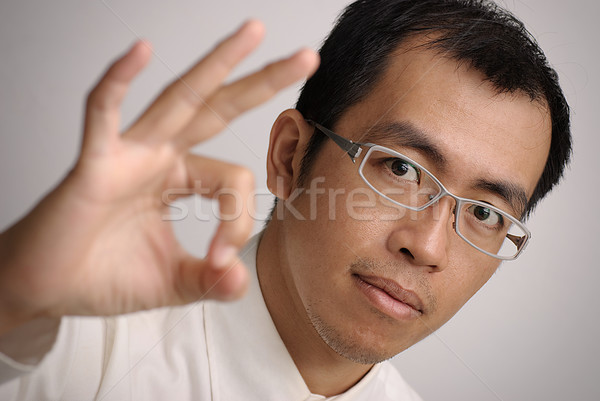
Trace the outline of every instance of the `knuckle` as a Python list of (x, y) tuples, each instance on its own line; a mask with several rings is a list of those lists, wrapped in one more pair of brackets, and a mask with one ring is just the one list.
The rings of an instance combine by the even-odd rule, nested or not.
[(96, 86), (96, 87), (89, 91), (87, 96), (86, 103), (88, 108), (98, 108), (102, 107), (102, 102), (100, 102), (100, 91), (99, 86)]
[(223, 188), (227, 188), (233, 190), (237, 193), (241, 194), (248, 193), (252, 191), (254, 187), (254, 175), (251, 170), (245, 167), (237, 165), (230, 165), (226, 167), (226, 171), (222, 184)]
[(265, 80), (264, 84), (265, 88), (265, 95), (269, 97), (273, 96), (278, 90), (282, 85), (280, 82), (280, 69), (275, 65), (269, 65), (264, 68), (265, 76)]
[(276, 73), (278, 69), (276, 63), (272, 63), (263, 67), (263, 72), (269, 76)]
[(238, 103), (240, 99), (232, 95), (231, 91), (229, 87), (224, 87), (210, 99), (209, 106), (211, 112), (215, 111), (224, 122), (229, 122), (244, 112), (243, 108)]
[(101, 86), (97, 86), (88, 93), (86, 103), (88, 110), (104, 111), (108, 108), (106, 100), (105, 102), (101, 93)]
[(95, 87), (88, 93), (86, 101), (86, 106), (89, 111), (106, 112), (111, 111), (119, 107), (121, 99), (126, 90), (126, 85), (122, 85), (109, 80), (108, 78), (105, 78)]
[(203, 105), (204, 101), (200, 94), (188, 85), (187, 85), (183, 79), (180, 79), (167, 87), (163, 92), (164, 96), (168, 98), (175, 99), (182, 102), (186, 104), (191, 108), (196, 109)]
[(237, 187), (246, 189), (254, 187), (254, 175), (251, 170), (245, 167), (236, 165), (232, 169), (231, 174), (232, 184)]
[(220, 79), (224, 79), (228, 75), (232, 68), (232, 63), (222, 57), (211, 57), (211, 63), (210, 68), (214, 75)]

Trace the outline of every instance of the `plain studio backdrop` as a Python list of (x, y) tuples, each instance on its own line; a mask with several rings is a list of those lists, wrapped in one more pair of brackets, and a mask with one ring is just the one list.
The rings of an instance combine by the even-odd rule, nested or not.
[[(597, 285), (600, 281), (598, 183), (600, 141), (597, 134), (600, 59), (598, 49), (600, 4), (589, 0), (514, 0), (503, 3), (523, 20), (539, 41), (557, 72), (573, 111), (574, 159), (562, 185), (544, 200), (529, 223), (534, 238), (520, 260), (503, 264), (493, 278), (449, 323), (420, 343), (396, 357), (392, 362), (426, 400), (600, 400), (597, 363), (600, 359)], [(233, 72), (236, 77), (263, 65), (266, 60), (281, 57), (303, 45), (317, 49), (347, 0), (314, 0), (292, 1), (272, 0), (168, 1), (62, 1), (44, 2), (5, 0), (0, 6), (0, 184), (1, 192), (0, 229), (4, 229), (31, 208), (71, 167), (78, 151), (85, 95), (104, 70), (109, 61), (129, 47), (138, 36), (151, 40), (156, 53), (149, 67), (136, 80), (123, 106), (124, 126), (132, 121), (158, 92), (169, 81), (250, 16), (265, 22), (268, 34), (261, 47)], [(274, 100), (235, 121), (226, 132), (196, 148), (198, 152), (249, 166), (256, 175), (259, 208), (257, 218), (264, 218), (273, 199), (265, 194), (265, 158), (271, 124), (281, 111), (294, 105), (299, 88), (299, 84), (277, 96)], [(173, 211), (188, 217), (175, 223), (177, 232), (187, 249), (201, 256), (216, 225), (211, 203), (190, 200)], [(255, 233), (263, 226), (259, 220), (255, 225)]]

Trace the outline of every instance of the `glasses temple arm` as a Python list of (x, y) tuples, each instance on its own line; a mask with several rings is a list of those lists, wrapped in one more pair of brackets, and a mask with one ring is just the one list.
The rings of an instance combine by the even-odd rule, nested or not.
[(520, 250), (524, 242), (525, 242), (526, 236), (519, 236), (511, 234), (507, 234), (506, 237)]
[(317, 123), (311, 120), (306, 120), (309, 124), (313, 126), (326, 135), (332, 140), (341, 148), (348, 153), (348, 154), (354, 163), (356, 157), (357, 157), (361, 154), (362, 150), (359, 145), (350, 140), (339, 135)]

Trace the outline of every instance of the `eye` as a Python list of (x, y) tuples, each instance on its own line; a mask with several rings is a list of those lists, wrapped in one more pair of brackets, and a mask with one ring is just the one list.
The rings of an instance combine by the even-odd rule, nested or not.
[(479, 221), (488, 226), (493, 227), (502, 227), (504, 224), (504, 220), (503, 216), (489, 208), (483, 206), (477, 205), (473, 205), (468, 208), (469, 212)]
[(392, 158), (385, 161), (385, 164), (392, 173), (396, 176), (401, 177), (406, 180), (413, 181), (419, 184), (420, 180), (420, 170), (405, 160), (398, 158)]

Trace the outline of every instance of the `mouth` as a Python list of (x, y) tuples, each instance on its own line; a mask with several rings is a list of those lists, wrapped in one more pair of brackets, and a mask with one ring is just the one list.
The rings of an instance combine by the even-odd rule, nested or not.
[(375, 276), (366, 276), (357, 274), (352, 275), (358, 288), (375, 308), (387, 315), (398, 320), (411, 320), (420, 317), (423, 313), (423, 304), (420, 298), (414, 292), (402, 288), (399, 284), (392, 280)]

